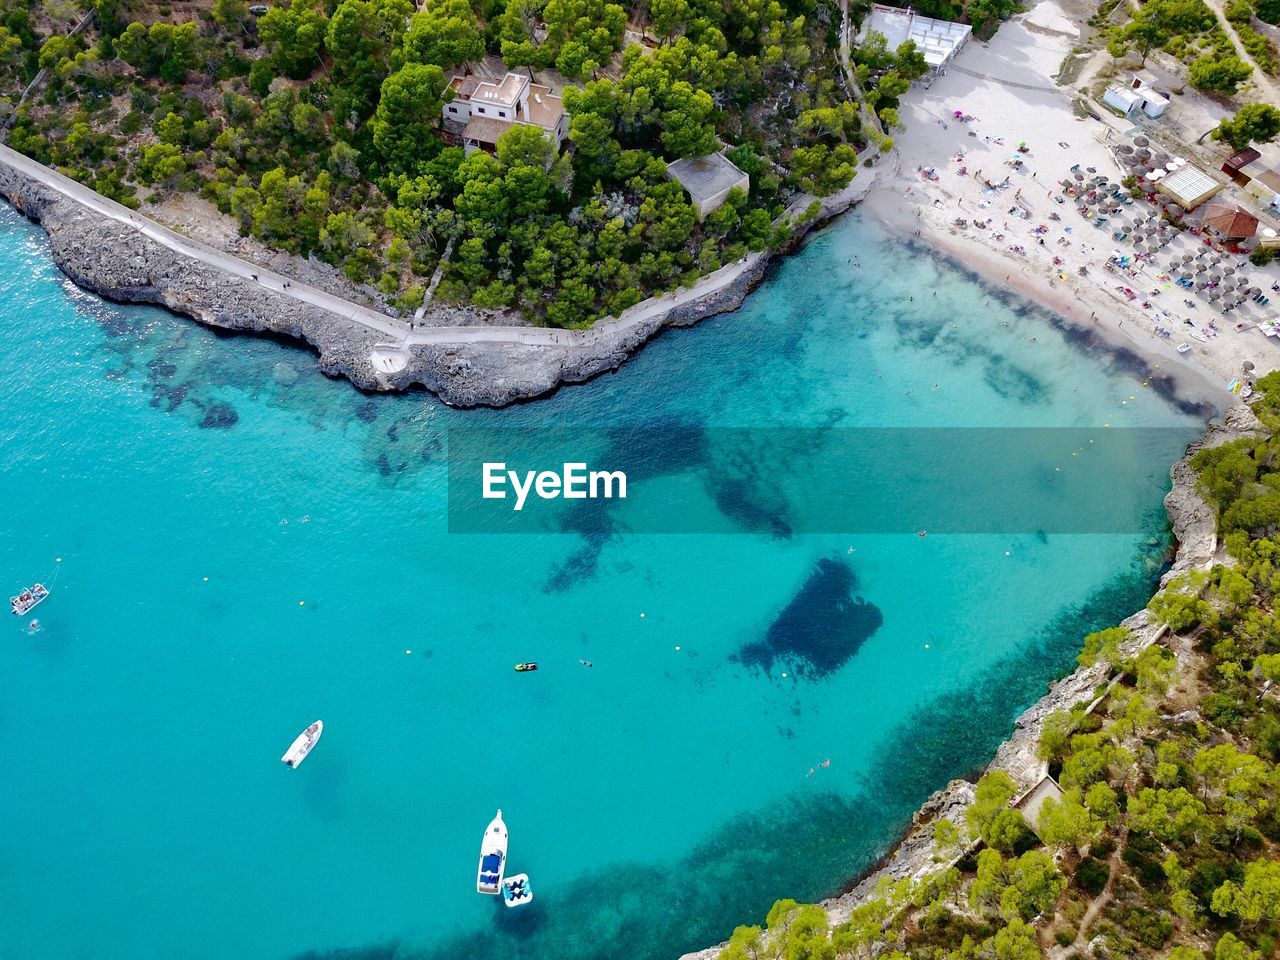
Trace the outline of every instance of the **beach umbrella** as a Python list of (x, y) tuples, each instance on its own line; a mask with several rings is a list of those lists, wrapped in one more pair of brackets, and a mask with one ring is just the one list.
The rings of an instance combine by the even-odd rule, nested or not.
[(1254, 286), (1250, 287), (1246, 290), (1246, 295), (1250, 297), (1254, 297), (1260, 295), (1262, 291), (1259, 287)]
[(1201, 280), (1197, 280), (1195, 283), (1195, 288), (1198, 290), (1203, 290), (1208, 286), (1207, 281)]
[(1073, 177), (1076, 182), (1082, 182), (1084, 179), (1084, 174), (1078, 170), (1073, 173)]
[(1228, 266), (1223, 270), (1224, 275), (1229, 276), (1235, 275), (1236, 269), (1232, 266)]
[(1210, 300), (1215, 301), (1219, 301), (1222, 297), (1222, 292), (1216, 289), (1209, 292), (1208, 296)]
[(1212, 282), (1216, 283), (1220, 282), (1222, 279), (1221, 273), (1213, 272), (1209, 274), (1209, 278)]
[(1182, 263), (1190, 263), (1195, 259), (1192, 254), (1186, 253), (1181, 256)]

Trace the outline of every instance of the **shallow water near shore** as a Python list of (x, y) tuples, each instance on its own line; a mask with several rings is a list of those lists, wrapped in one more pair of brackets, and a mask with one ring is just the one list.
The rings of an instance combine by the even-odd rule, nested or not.
[[(1169, 465), (1204, 422), (1143, 386), (1152, 371), (1073, 348), (1033, 309), (899, 244), (856, 216), (844, 219), (780, 266), (741, 311), (663, 335), (615, 374), (508, 411), (451, 411), (427, 395), (367, 396), (312, 372), (313, 354), (272, 340), (218, 335), (158, 309), (114, 306), (78, 291), (54, 269), (41, 231), (7, 211), (0, 216), (3, 442), (0, 572), (12, 588), (56, 575), (36, 632), (12, 616), (0, 647), (0, 903), (0, 958), (289, 958), (303, 956), (465, 958), (668, 958), (726, 937), (736, 923), (760, 920), (774, 898), (827, 895), (882, 854), (926, 794), (984, 762), (1016, 714), (1070, 666), (1082, 632), (1112, 623), (1145, 603), (1167, 547), (1161, 503)], [(446, 516), (446, 430), (459, 426), (639, 426), (669, 420), (704, 426), (1135, 426), (1172, 428), (1149, 454), (1147, 507), (1129, 535), (648, 535), (586, 528), (582, 534), (450, 536)], [(499, 806), (512, 833), (508, 872), (530, 873), (536, 902), (514, 911), (473, 892), (480, 833)], [(325, 737), (298, 771), (278, 761), (294, 735), (320, 717)], [(537, 674), (514, 674), (513, 662), (538, 660)]]

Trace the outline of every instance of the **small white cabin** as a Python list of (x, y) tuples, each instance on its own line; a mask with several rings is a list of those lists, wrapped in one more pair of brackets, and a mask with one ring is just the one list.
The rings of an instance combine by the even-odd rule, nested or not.
[(1126, 84), (1117, 82), (1108, 86), (1103, 95), (1103, 102), (1125, 116), (1131, 118), (1135, 117), (1140, 113), (1152, 118), (1160, 118), (1166, 111), (1169, 104), (1168, 96), (1158, 90), (1141, 77), (1135, 74), (1130, 83)]

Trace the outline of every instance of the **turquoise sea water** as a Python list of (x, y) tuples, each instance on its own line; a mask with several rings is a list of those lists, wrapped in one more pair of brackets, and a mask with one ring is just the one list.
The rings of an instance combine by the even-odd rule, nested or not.
[[(1139, 367), (1073, 348), (1040, 315), (848, 218), (783, 265), (742, 311), (659, 339), (616, 374), (507, 411), (451, 411), (426, 395), (368, 396), (311, 372), (311, 353), (270, 339), (226, 338), (156, 309), (113, 306), (76, 290), (51, 265), (42, 233), (7, 211), (0, 219), (0, 439), (0, 572), (13, 589), (58, 571), (33, 636), (25, 618), (6, 618), (0, 658), (0, 958), (278, 959), (342, 951), (342, 957), (537, 958), (671, 957), (725, 937), (736, 923), (760, 919), (774, 897), (827, 895), (881, 854), (923, 797), (984, 761), (1015, 715), (1070, 665), (1080, 635), (1142, 605), (1161, 564), (1167, 465), (1204, 422), (1156, 396)], [(1178, 441), (1150, 451), (1149, 508), (1142, 533), (1086, 536), (448, 535), (444, 435), (449, 426), (638, 426), (667, 418), (705, 426), (1167, 426)], [(536, 903), (512, 912), (473, 891), (480, 833), (500, 805), (512, 834), (509, 870), (532, 875)], [(746, 656), (781, 616), (816, 650), (842, 630), (856, 651), (829, 671), (798, 678)], [(278, 762), (293, 736), (318, 717), (327, 725), (321, 744), (296, 772)], [(879, 618), (841, 621), (822, 587), (850, 583)], [(521, 660), (539, 660), (538, 674), (512, 673)]]

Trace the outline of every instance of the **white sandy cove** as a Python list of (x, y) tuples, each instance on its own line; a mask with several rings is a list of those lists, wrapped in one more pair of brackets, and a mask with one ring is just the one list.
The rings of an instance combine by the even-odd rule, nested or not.
[[(936, 244), (994, 282), (1009, 286), (1109, 338), (1128, 340), (1164, 372), (1203, 384), (1206, 375), (1222, 403), (1230, 400), (1225, 387), (1251, 359), (1259, 376), (1280, 366), (1280, 338), (1265, 338), (1255, 324), (1280, 314), (1280, 295), (1269, 289), (1280, 277), (1276, 264), (1259, 270), (1240, 257), (1232, 264), (1273, 299), (1267, 308), (1249, 303), (1224, 316), (1203, 299), (1159, 278), (1173, 254), (1205, 250), (1202, 240), (1185, 233), (1155, 255), (1155, 266), (1143, 266), (1128, 276), (1103, 268), (1113, 250), (1131, 256), (1136, 249), (1080, 217), (1072, 200), (1060, 205), (1052, 199), (1073, 164), (1095, 168), (1114, 182), (1125, 176), (1102, 141), (1111, 126), (1113, 145), (1131, 125), (1097, 110), (1104, 122), (1073, 115), (1071, 88), (1058, 87), (1052, 80), (1080, 33), (1056, 0), (1047, 0), (1002, 26), (990, 44), (971, 42), (933, 86), (914, 90), (902, 101), (903, 132), (893, 156), (883, 161), (888, 175), (867, 202), (870, 212), (893, 227)], [(1030, 147), (1020, 171), (1006, 166), (1022, 140)], [(974, 174), (994, 184), (1010, 177), (1007, 189), (990, 191)], [(1008, 213), (1019, 202), (1028, 209), (1030, 220)], [(1155, 212), (1139, 199), (1127, 211)], [(934, 168), (938, 181), (927, 179), (917, 168)], [(1139, 297), (1131, 302), (1118, 286), (1129, 286)], [(975, 118), (967, 123), (954, 119), (957, 109)], [(1046, 225), (1043, 247), (1033, 230)], [(967, 229), (953, 226), (957, 217), (969, 220)], [(1192, 351), (1179, 355), (1177, 345), (1188, 344)], [(989, 228), (972, 225), (993, 217)], [(1008, 249), (1017, 244), (1026, 250), (1021, 254)]]

